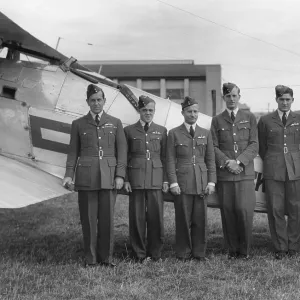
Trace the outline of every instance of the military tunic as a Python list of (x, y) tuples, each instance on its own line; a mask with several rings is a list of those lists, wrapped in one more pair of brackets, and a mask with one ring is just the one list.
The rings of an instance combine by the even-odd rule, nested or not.
[[(255, 176), (253, 159), (257, 156), (258, 151), (257, 130), (255, 116), (251, 113), (238, 110), (234, 121), (233, 122), (227, 110), (222, 113), (214, 117), (213, 116), (211, 130), (215, 152), (217, 169), (217, 180), (218, 178), (217, 191), (221, 206), (221, 211), (223, 231), (225, 240), (230, 252), (248, 255), (251, 241), (253, 218), (256, 198), (255, 200), (254, 180)], [(225, 168), (227, 160), (239, 160), (243, 165), (244, 170), (238, 174), (234, 174), (230, 172)]]
[[(260, 118), (258, 125), (259, 147), (259, 153), (263, 161), (263, 174), (266, 186), (266, 193), (268, 209), (268, 217), (271, 236), (275, 251), (285, 252), (289, 250), (299, 251), (300, 235), (300, 166), (300, 116), (291, 111), (288, 116), (286, 126), (284, 126), (279, 116), (278, 111), (276, 111)], [(285, 214), (289, 217), (286, 225)]]
[[(146, 133), (139, 120), (137, 123), (126, 127), (124, 129), (128, 145), (128, 163), (126, 181), (130, 182), (132, 190), (129, 196), (129, 223), (130, 239), (134, 255), (140, 259), (150, 256), (155, 259), (160, 258), (163, 244), (164, 233), (163, 214), (163, 201), (162, 188), (163, 182), (167, 181), (165, 169), (165, 158), (167, 134), (166, 128), (152, 122)], [(147, 236), (148, 246), (146, 246), (146, 234)]]
[(125, 178), (127, 159), (127, 146), (124, 131), (120, 120), (109, 115), (103, 112), (98, 126), (90, 113), (72, 122), (71, 137), (67, 160), (65, 177), (75, 178), (75, 188), (78, 192), (79, 209), (83, 233), (85, 256), (87, 264), (94, 264), (98, 262), (110, 262), (112, 257), (113, 245), (113, 223), (114, 207), (116, 196), (116, 192), (114, 189), (114, 180), (116, 176)]
[(216, 183), (216, 173), (214, 152), (212, 139), (209, 131), (196, 125), (194, 137), (189, 134), (184, 124), (171, 130), (168, 135), (167, 146), (167, 172), (169, 184), (178, 183), (182, 194), (175, 197), (174, 206), (175, 204), (176, 241), (176, 256), (179, 258), (187, 258), (191, 255), (196, 258), (204, 257), (207, 243), (207, 199), (202, 197), (208, 182)]

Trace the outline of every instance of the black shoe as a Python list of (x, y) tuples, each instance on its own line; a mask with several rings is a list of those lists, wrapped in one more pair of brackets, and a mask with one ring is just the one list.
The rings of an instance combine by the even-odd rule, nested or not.
[(99, 265), (95, 263), (93, 264), (88, 264), (87, 262), (83, 262), (83, 267), (86, 268), (93, 268), (98, 266)]
[(132, 259), (135, 261), (133, 262), (139, 263), (143, 263), (147, 261), (149, 261), (152, 259), (149, 257), (142, 257), (138, 258), (140, 257), (136, 257)]
[(100, 262), (99, 265), (107, 267), (114, 268), (117, 266), (115, 263), (109, 262)]
[(205, 257), (193, 257), (193, 259), (199, 262), (205, 262), (209, 261), (209, 259)]
[(188, 261), (188, 258), (182, 257), (177, 257), (175, 258), (179, 261), (184, 262)]
[(297, 251), (295, 250), (289, 250), (288, 252), (288, 256), (291, 257), (295, 257), (297, 255)]
[(287, 252), (275, 252), (274, 254), (274, 258), (277, 260), (282, 260), (287, 254)]
[(229, 252), (228, 255), (228, 260), (233, 260), (238, 259), (236, 258), (240, 255), (236, 252)]
[(156, 262), (162, 262), (162, 261), (161, 257), (151, 257), (151, 261)]
[(240, 259), (245, 260), (249, 260), (250, 258), (250, 256), (245, 254), (239, 254), (237, 258)]

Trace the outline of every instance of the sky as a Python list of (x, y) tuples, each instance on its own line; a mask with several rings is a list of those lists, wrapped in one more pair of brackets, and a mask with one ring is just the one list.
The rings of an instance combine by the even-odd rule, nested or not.
[(300, 111), (300, 41), (297, 37), (300, 31), (300, 20), (299, 15), (300, 1), (295, 0), (158, 0), (28, 0), (10, 0), (1, 2), (1, 12), (30, 33), (50, 46), (55, 48), (59, 37), (61, 37), (57, 50), (67, 56), (72, 56), (79, 60), (89, 60), (182, 59), (194, 60), (195, 64), (222, 64), (222, 82), (235, 82), (241, 89), (241, 102), (247, 104), (253, 112), (264, 112), (271, 111), (277, 107), (275, 100), (275, 85), (281, 84), (293, 87), (295, 100), (292, 109)]

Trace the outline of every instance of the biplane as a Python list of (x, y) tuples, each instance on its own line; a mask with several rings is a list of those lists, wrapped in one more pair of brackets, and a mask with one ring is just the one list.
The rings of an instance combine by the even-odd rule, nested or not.
[[(139, 89), (124, 84), (118, 84), (109, 79), (82, 66), (73, 57), (69, 58), (37, 39), (0, 12), (0, 50), (4, 56), (0, 61), (0, 188), (1, 192), (0, 203), (0, 208), (18, 208), (63, 195), (70, 192), (62, 186), (70, 134), (71, 124), (73, 120), (87, 113), (87, 107), (85, 99), (86, 87), (91, 83), (99, 85), (104, 91), (107, 99), (104, 110), (108, 113), (120, 119), (124, 125), (138, 121), (137, 102), (139, 96), (147, 93)], [(170, 129), (182, 123), (181, 106), (169, 100), (150, 95), (156, 102), (156, 113), (154, 121)], [(255, 167), (257, 172), (256, 189), (257, 200), (256, 211), (265, 211), (265, 203), (261, 183), (262, 163), (258, 157), (255, 162)], [(205, 128), (210, 128), (211, 117), (200, 113), (197, 124)], [(209, 206), (218, 207), (217, 195), (209, 196)]]

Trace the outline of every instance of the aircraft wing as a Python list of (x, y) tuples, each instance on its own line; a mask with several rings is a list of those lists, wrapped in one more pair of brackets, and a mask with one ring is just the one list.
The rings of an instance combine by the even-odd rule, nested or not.
[(18, 45), (25, 49), (27, 49), (37, 53), (41, 53), (50, 58), (57, 61), (63, 61), (67, 60), (67, 57), (63, 55), (54, 49), (39, 40), (23, 29), (15, 23), (2, 13), (0, 11), (0, 37), (5, 45), (13, 42), (17, 41)]
[(0, 155), (0, 189), (1, 193), (0, 200), (0, 208), (18, 208), (22, 207), (66, 194), (70, 192), (61, 186), (61, 179), (45, 172), (12, 159)]

